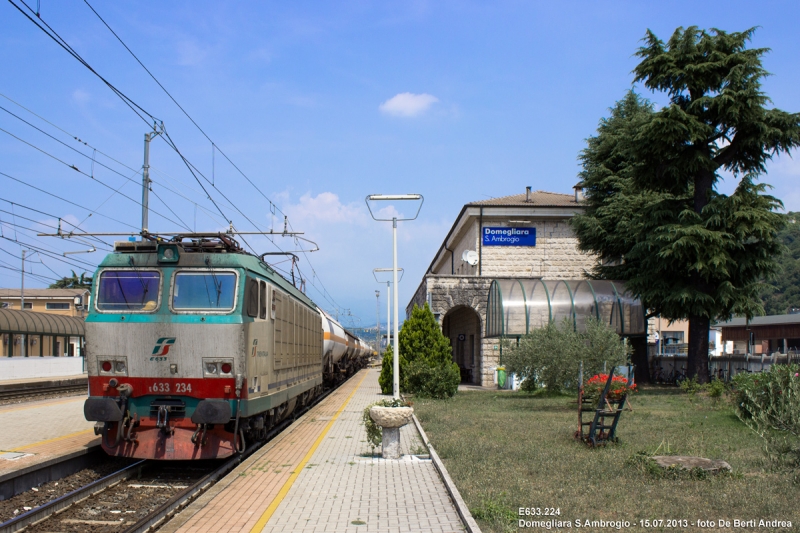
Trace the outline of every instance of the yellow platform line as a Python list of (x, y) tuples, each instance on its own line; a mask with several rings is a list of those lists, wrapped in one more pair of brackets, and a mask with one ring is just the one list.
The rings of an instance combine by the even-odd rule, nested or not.
[(81, 435), (90, 433), (94, 431), (93, 429), (89, 429), (81, 431), (58, 437), (34, 443), (15, 448), (7, 451), (14, 452), (18, 452), (30, 448), (74, 437)]
[(370, 370), (368, 369), (357, 385), (345, 401), (332, 417), (310, 449), (299, 464), (294, 470), (271, 503), (250, 531), (250, 533), (257, 533), (263, 530), (267, 523), (289, 491), (295, 481), (313, 455), (336, 420), (344, 410), (360, 387)]

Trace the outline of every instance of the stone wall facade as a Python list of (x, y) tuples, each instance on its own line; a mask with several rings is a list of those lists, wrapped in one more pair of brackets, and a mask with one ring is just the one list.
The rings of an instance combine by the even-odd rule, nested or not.
[[(467, 229), (452, 245), (452, 254), (448, 248), (448, 256), (435, 267), (433, 273), (441, 275), (454, 275), (504, 277), (539, 277), (545, 279), (582, 279), (593, 266), (595, 261), (593, 256), (580, 252), (577, 247), (578, 242), (566, 220), (541, 219), (524, 226), (535, 228), (537, 237), (536, 246), (481, 246), (479, 242), (478, 221), (471, 223)], [(470, 265), (461, 258), (465, 251), (479, 251), (480, 261), (478, 265)], [(516, 225), (507, 221), (499, 222), (484, 222), (484, 227), (508, 227)]]
[[(473, 368), (476, 385), (491, 386), (494, 379), (494, 368), (499, 364), (499, 352), (498, 339), (484, 339), (484, 327), (486, 319), (486, 305), (492, 278), (469, 276), (443, 276), (430, 274), (426, 275), (406, 310), (408, 316), (416, 303), (420, 307), (429, 302), (432, 312), (437, 316), (441, 325), (452, 311), (456, 311), (465, 307), (474, 310), (478, 319), (474, 333), (477, 346)], [(454, 339), (456, 334), (462, 330), (460, 321), (470, 320), (462, 315), (449, 325), (452, 332), (451, 344), (455, 347)]]

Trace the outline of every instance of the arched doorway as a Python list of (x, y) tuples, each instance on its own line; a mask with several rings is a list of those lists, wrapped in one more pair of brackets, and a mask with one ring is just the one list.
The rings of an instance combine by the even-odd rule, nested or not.
[(458, 364), (461, 372), (461, 383), (481, 384), (481, 370), (482, 364), (481, 349), (481, 325), (480, 317), (474, 309), (468, 306), (461, 305), (452, 308), (446, 314), (442, 323), (443, 334), (450, 339), (453, 357), (453, 361)]

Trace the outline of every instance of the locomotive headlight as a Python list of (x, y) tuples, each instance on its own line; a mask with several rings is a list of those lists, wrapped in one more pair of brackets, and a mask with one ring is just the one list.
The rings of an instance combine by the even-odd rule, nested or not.
[(207, 363), (206, 366), (206, 372), (210, 374), (216, 374), (217, 372), (217, 364), (215, 363)]
[(124, 361), (116, 361), (115, 364), (115, 372), (118, 373), (125, 373), (126, 371), (126, 365)]
[(111, 372), (112, 369), (112, 365), (110, 361), (103, 361), (101, 365), (102, 371), (107, 372)]

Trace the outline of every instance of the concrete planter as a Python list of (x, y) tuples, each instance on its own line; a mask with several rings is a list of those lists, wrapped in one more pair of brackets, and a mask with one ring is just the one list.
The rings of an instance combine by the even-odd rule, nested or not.
[(411, 421), (413, 413), (413, 408), (409, 407), (390, 407), (374, 406), (370, 408), (370, 416), (375, 423), (382, 428), (382, 455), (384, 459), (400, 459), (400, 432), (399, 428), (407, 424)]
[(392, 407), (374, 406), (370, 408), (370, 416), (375, 423), (383, 428), (398, 428), (407, 424), (412, 420), (413, 408), (409, 407)]

